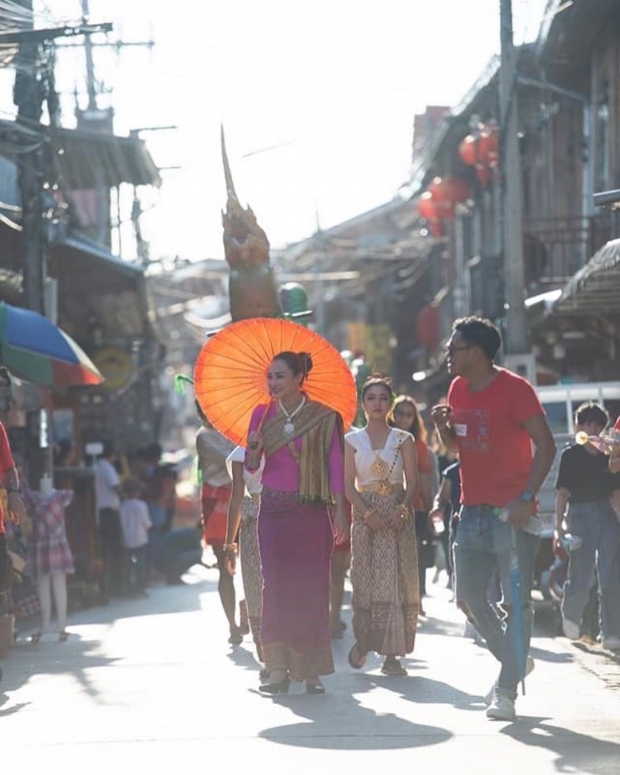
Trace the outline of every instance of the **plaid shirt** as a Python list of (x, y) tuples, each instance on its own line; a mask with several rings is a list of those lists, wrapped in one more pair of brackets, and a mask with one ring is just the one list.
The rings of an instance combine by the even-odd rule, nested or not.
[(64, 517), (64, 511), (71, 501), (74, 493), (70, 490), (54, 490), (51, 495), (45, 496), (38, 492), (32, 491), (32, 497), (34, 508), (33, 518), (34, 518), (33, 532), (30, 539), (29, 564), (29, 570), (35, 574), (48, 574), (58, 572), (73, 573), (75, 569), (72, 555), (66, 535)]

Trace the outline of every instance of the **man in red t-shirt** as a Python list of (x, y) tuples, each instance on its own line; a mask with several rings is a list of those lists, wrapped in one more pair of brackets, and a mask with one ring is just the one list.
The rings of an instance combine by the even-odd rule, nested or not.
[[(515, 701), (521, 676), (511, 613), (510, 559), (513, 528), (522, 579), (520, 603), (523, 611), (524, 649), (528, 652), (532, 623), (531, 596), (534, 574), (534, 563), (539, 543), (540, 521), (536, 516), (535, 497), (551, 466), (555, 455), (555, 444), (538, 397), (528, 381), (492, 363), (501, 345), (500, 331), (489, 321), (471, 316), (455, 322), (448, 346), (448, 367), (453, 378), (446, 404), (433, 408), (432, 415), (444, 443), (459, 453), (462, 491), (462, 505), (454, 548), (457, 593), (460, 606), (464, 607), (493, 654), (502, 664), (487, 715), (490, 719), (511, 720), (515, 717)], [(495, 573), (499, 573), (505, 607), (508, 613), (506, 623), (486, 597), (489, 585)], [(534, 665), (530, 659), (527, 671)], [(533, 455), (532, 442), (537, 449)]]
[(0, 476), (1, 486), (6, 490), (7, 496), (0, 503), (0, 593), (6, 592), (10, 584), (10, 572), (9, 561), (6, 544), (4, 519), (9, 519), (19, 525), (25, 514), (25, 509), (19, 493), (19, 478), (13, 458), (4, 425), (0, 422)]

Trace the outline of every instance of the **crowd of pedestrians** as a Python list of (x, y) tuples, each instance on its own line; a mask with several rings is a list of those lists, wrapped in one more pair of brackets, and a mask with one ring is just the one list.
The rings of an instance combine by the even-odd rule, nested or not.
[[(388, 377), (372, 373), (359, 389), (364, 426), (344, 429), (339, 413), (309, 398), (303, 387), (314, 366), (309, 353), (284, 351), (275, 356), (265, 374), (271, 400), (253, 409), (245, 449), (222, 437), (196, 404), (201, 424), (196, 440), (202, 518), (199, 527), (173, 530), (175, 472), (161, 463), (161, 447), (152, 444), (121, 471), (112, 445), (106, 443), (96, 465), (97, 528), (102, 562), (102, 597), (143, 596), (157, 572), (172, 584), (211, 547), (218, 565), (218, 590), (232, 646), (251, 633), (261, 667), (259, 690), (268, 696), (287, 693), (292, 680), (305, 682), (307, 694), (325, 693), (322, 677), (334, 671), (331, 641), (346, 636), (341, 614), (346, 574), (351, 577), (352, 630), (348, 661), (353, 670), (363, 670), (370, 651), (383, 656), (381, 672), (388, 676), (407, 676), (402, 659), (414, 651), (419, 618), (424, 617), (427, 571), (443, 559), (454, 601), (498, 664), (498, 674), (488, 698), (487, 717), (512, 721), (520, 685), (535, 665), (529, 654), (533, 617), (531, 597), (541, 529), (536, 496), (550, 470), (557, 449), (540, 402), (530, 382), (494, 363), (502, 340), (490, 321), (472, 317), (456, 321), (447, 347), (447, 363), (452, 379), (446, 399), (432, 409), (430, 434), (415, 399), (406, 395), (395, 396)], [(561, 452), (556, 488), (556, 540), (571, 552), (561, 606), (564, 635), (575, 640), (584, 634), (588, 607), (597, 591), (601, 640), (606, 649), (620, 649), (620, 443), (604, 434), (610, 422), (605, 408), (590, 402), (578, 407), (574, 422), (580, 438)], [(15, 464), (0, 426), (0, 460), (7, 496), (0, 523), (0, 583), (7, 578), (7, 544), (23, 554), (22, 606), (27, 610), (29, 573), (42, 624), (32, 637), (36, 642), (53, 630), (61, 641), (66, 639), (67, 577), (75, 569), (64, 525), (64, 512), (74, 493), (55, 489), (46, 478), (34, 492)], [(244, 597), (238, 604), (234, 580), (240, 562)], [(57, 623), (52, 626), (52, 601)]]
[[(348, 658), (353, 669), (363, 669), (369, 651), (383, 656), (382, 673), (394, 677), (408, 674), (401, 658), (413, 652), (419, 616), (424, 616), (423, 602), (427, 572), (443, 555), (454, 600), (498, 664), (498, 674), (488, 698), (487, 716), (492, 719), (513, 720), (519, 687), (534, 665), (529, 653), (533, 616), (531, 598), (542, 524), (537, 515), (536, 496), (553, 463), (557, 449), (538, 396), (527, 380), (494, 363), (502, 342), (498, 331), (490, 321), (470, 317), (456, 322), (447, 346), (447, 364), (453, 379), (446, 400), (432, 409), (432, 443), (414, 398), (394, 395), (389, 378), (371, 374), (360, 390), (365, 425), (345, 432), (328, 408), (308, 399), (303, 386), (313, 364), (306, 353), (281, 353), (272, 360), (267, 376), (272, 402), (255, 408), (249, 428), (247, 450), (238, 447), (229, 453), (230, 491), (227, 528), (221, 544), (230, 578), (240, 557), (251, 632), (262, 667), (260, 692), (270, 695), (287, 692), (291, 680), (305, 681), (307, 693), (324, 693), (321, 677), (334, 671), (329, 638), (341, 638), (346, 625), (340, 621), (343, 573), (330, 573), (340, 546), (350, 566), (353, 639)], [(578, 453), (593, 458), (606, 485), (585, 494), (600, 512), (601, 527), (581, 536), (585, 550), (570, 572), (564, 603), (565, 629), (572, 621), (576, 637), (584, 605), (582, 580), (589, 592), (597, 562), (601, 597), (604, 646), (616, 648), (619, 574), (617, 569), (620, 525), (611, 504), (616, 496), (610, 466), (620, 466), (619, 458), (593, 454), (588, 445)], [(567, 467), (574, 452), (565, 452), (558, 479), (558, 539), (568, 532), (579, 535), (584, 498), (575, 492), (580, 480)], [(598, 417), (595, 425), (579, 414), (577, 425), (596, 437), (607, 424), (608, 417)], [(606, 559), (604, 543), (614, 559)]]
[[(62, 642), (68, 638), (66, 627), (69, 602), (68, 580), (78, 569), (68, 536), (66, 511), (74, 499), (74, 491), (66, 487), (56, 487), (49, 475), (43, 476), (36, 488), (30, 485), (18, 455), (16, 464), (7, 442), (2, 448), (2, 439), (7, 437), (0, 423), (0, 465), (9, 466), (4, 474), (4, 488), (0, 490), (6, 496), (0, 513), (5, 516), (0, 522), (0, 575), (5, 578), (0, 594), (3, 612), (24, 620), (39, 614), (39, 625), (29, 638), (35, 643), (52, 637)], [(161, 562), (166, 553), (162, 551), (172, 523), (176, 474), (172, 468), (161, 463), (161, 447), (155, 443), (140, 451), (128, 465), (121, 465), (111, 443), (105, 442), (94, 469), (94, 528), (92, 556), (88, 557), (88, 576), (98, 588), (97, 600), (104, 603), (113, 598), (146, 596), (148, 585), (156, 575), (161, 575)], [(177, 577), (201, 558), (200, 535), (195, 531), (193, 554), (184, 556), (184, 565), (177, 569)], [(10, 519), (16, 513), (14, 502), (18, 497), (23, 504), (23, 515), (18, 519)], [(80, 512), (80, 531), (87, 531), (87, 514)]]

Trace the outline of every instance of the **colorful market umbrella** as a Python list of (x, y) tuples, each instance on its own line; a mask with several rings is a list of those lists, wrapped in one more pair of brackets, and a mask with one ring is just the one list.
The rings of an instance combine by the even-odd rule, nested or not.
[(354, 379), (346, 363), (335, 348), (321, 336), (291, 321), (275, 318), (251, 318), (231, 324), (213, 336), (203, 347), (196, 362), (194, 372), (194, 391), (200, 406), (215, 428), (236, 444), (244, 445), (252, 412), (257, 405), (271, 401), (265, 375), (274, 356), (283, 351), (309, 352), (313, 361), (313, 367), (303, 385), (303, 389), (309, 397), (340, 413), (345, 429), (349, 427), (356, 413), (357, 397)]
[(84, 352), (70, 337), (48, 319), (36, 312), (16, 307), (0, 302), (0, 363), (19, 378), (35, 383), (56, 387), (64, 387), (78, 385), (97, 385), (103, 381), (103, 376)]

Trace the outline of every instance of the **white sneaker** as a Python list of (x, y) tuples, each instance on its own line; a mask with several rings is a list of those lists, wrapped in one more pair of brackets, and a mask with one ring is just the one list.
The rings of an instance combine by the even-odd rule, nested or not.
[(562, 624), (563, 632), (566, 637), (571, 640), (578, 640), (581, 634), (580, 625), (567, 619), (566, 617), (562, 616)]
[(494, 720), (511, 721), (515, 719), (516, 715), (514, 701), (507, 697), (495, 694), (492, 702), (486, 712), (487, 717)]
[[(495, 691), (497, 688), (497, 681), (495, 681), (485, 696), (484, 700), (487, 705), (491, 705), (494, 699)], [(526, 677), (531, 674), (535, 667), (535, 662), (533, 658), (528, 655), (526, 659), (525, 675)]]
[(616, 650), (620, 649), (620, 636), (615, 635), (609, 636), (603, 639), (603, 643), (602, 644), (604, 649), (609, 650)]

